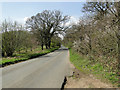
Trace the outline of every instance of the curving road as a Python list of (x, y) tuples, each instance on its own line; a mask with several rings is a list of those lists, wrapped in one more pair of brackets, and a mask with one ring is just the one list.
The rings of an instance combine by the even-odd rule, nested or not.
[(2, 68), (2, 88), (61, 88), (65, 76), (70, 74), (69, 58), (69, 54), (68, 50), (64, 47), (63, 46), (58, 50), (56, 50), (56, 51), (43, 56), (23, 62), (16, 64), (12, 65)]

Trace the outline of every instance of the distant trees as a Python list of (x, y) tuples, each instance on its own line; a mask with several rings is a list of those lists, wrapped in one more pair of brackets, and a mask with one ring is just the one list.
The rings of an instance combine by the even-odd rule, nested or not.
[(63, 16), (61, 12), (56, 10), (54, 11), (46, 10), (41, 13), (39, 13), (35, 16), (33, 16), (26, 21), (26, 27), (24, 24), (24, 26), (16, 22), (8, 21), (6, 20), (1, 23), (0, 27), (1, 31), (0, 36), (1, 34), (1, 42), (2, 44), (0, 48), (3, 57), (6, 56), (14, 56), (12, 55), (16, 52), (21, 52), (19, 51), (23, 50), (27, 52), (28, 48), (32, 50), (32, 48), (36, 47), (37, 45), (41, 45), (43, 51), (43, 46), (45, 45), (47, 49), (51, 47), (51, 43), (52, 45), (52, 47), (59, 46), (60, 46), (61, 40), (58, 36), (58, 34), (60, 34), (65, 31), (67, 27), (66, 28), (65, 24), (69, 19), (69, 17), (67, 16)]
[(12, 56), (13, 53), (17, 47), (18, 42), (17, 41), (17, 31), (18, 27), (17, 22), (11, 23), (12, 22), (8, 22), (5, 20), (2, 24), (1, 28), (2, 30), (2, 56), (4, 56), (6, 52), (7, 56)]
[(54, 35), (51, 40), (51, 47), (55, 47), (56, 46), (60, 47), (61, 46), (61, 42), (62, 42), (61, 38), (56, 35)]
[(57, 10), (53, 11), (48, 10), (44, 10), (43, 12), (36, 14), (38, 15), (33, 16), (26, 21), (27, 27), (31, 29), (31, 30), (36, 36), (40, 42), (41, 43), (42, 51), (43, 49), (43, 45), (47, 46), (45, 47), (47, 48), (45, 49), (50, 48), (51, 44), (51, 40), (55, 33), (56, 34), (60, 33), (64, 31), (65, 31), (67, 27), (66, 28), (65, 24), (69, 19), (69, 17), (67, 16), (63, 16), (61, 12)]
[(2, 32), (1, 31), (2, 36), (1, 39), (2, 43), (1, 48), (0, 48), (2, 52), (2, 56), (12, 56), (15, 51), (21, 52), (20, 51), (22, 48), (27, 50), (28, 48), (32, 48), (33, 44), (32, 45), (33, 41), (33, 38), (35, 43), (35, 39), (30, 32), (26, 31), (24, 26), (21, 25), (16, 22), (9, 21), (5, 20), (1, 25), (0, 27)]

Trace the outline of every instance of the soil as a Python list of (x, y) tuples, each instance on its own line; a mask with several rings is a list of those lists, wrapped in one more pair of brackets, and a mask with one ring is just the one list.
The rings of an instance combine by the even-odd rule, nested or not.
[(63, 87), (66, 88), (116, 88), (114, 87), (112, 86), (114, 85), (106, 83), (101, 81), (101, 80), (96, 78), (96, 77), (91, 74), (89, 75), (79, 71), (78, 69), (74, 68), (73, 71), (73, 75), (68, 77), (67, 76), (67, 81), (65, 86)]

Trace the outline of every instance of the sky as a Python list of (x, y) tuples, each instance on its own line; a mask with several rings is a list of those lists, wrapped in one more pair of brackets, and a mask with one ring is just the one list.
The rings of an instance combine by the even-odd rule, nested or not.
[(44, 10), (59, 10), (64, 14), (62, 15), (67, 15), (71, 16), (71, 21), (76, 22), (80, 19), (78, 18), (81, 17), (85, 14), (82, 13), (82, 9), (83, 5), (85, 2), (2, 2), (1, 4), (0, 2), (0, 6), (2, 10), (2, 20), (7, 19), (9, 19), (14, 21), (18, 21), (20, 23), (25, 23), (25, 20), (30, 17), (37, 14), (37, 13), (41, 13)]

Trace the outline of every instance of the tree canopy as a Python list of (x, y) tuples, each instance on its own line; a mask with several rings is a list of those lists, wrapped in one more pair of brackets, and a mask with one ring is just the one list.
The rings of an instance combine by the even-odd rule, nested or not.
[(44, 10), (43, 12), (36, 14), (38, 15), (33, 16), (26, 21), (27, 27), (30, 28), (33, 33), (36, 34), (36, 35), (39, 40), (41, 44), (43, 50), (43, 45), (46, 45), (46, 48), (50, 48), (51, 43), (51, 39), (54, 35), (55, 34), (59, 34), (65, 31), (67, 27), (66, 28), (65, 23), (69, 20), (69, 16), (65, 15), (67, 16), (63, 16), (61, 12), (57, 10), (53, 11), (48, 10)]

